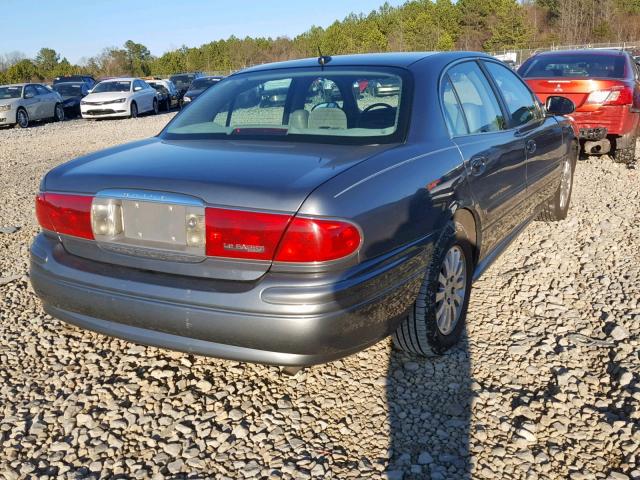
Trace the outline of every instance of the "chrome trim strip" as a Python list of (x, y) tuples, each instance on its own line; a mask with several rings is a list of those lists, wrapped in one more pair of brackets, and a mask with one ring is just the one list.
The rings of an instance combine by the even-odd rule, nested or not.
[(126, 189), (105, 189), (96, 193), (95, 197), (102, 198), (113, 198), (134, 201), (157, 203), (163, 203), (188, 206), (204, 207), (204, 202), (196, 197), (180, 194), (142, 190)]

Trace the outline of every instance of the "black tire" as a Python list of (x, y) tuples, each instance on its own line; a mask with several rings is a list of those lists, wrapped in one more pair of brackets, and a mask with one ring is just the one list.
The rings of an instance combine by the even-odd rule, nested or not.
[(137, 104), (134, 102), (132, 102), (130, 108), (130, 118), (137, 118), (138, 116), (138, 111)]
[(170, 110), (170, 98), (166, 98), (164, 102), (163, 103), (163, 109), (166, 113), (167, 112)]
[[(433, 255), (424, 277), (417, 297), (408, 315), (402, 321), (392, 336), (394, 345), (405, 352), (426, 356), (440, 355), (460, 341), (464, 327), (470, 295), (474, 266), (472, 248), (461, 224), (451, 223), (446, 228), (434, 249)], [(444, 333), (439, 326), (437, 318), (438, 308), (437, 294), (442, 295), (443, 293), (439, 280), (447, 255), (452, 249), (462, 253), (465, 277), (464, 284), (465, 289), (459, 312), (457, 316), (457, 321), (450, 331)], [(440, 308), (446, 308), (445, 299), (440, 304)]]
[(28, 113), (24, 108), (19, 108), (16, 113), (16, 125), (21, 128), (28, 128), (30, 121)]
[[(536, 219), (539, 221), (550, 222), (560, 221), (566, 219), (570, 205), (571, 196), (573, 187), (573, 179), (578, 156), (578, 146), (573, 148), (573, 152), (565, 158), (562, 168), (561, 184), (554, 194), (542, 208)], [(570, 168), (569, 177), (565, 179), (566, 168)], [(563, 199), (563, 192), (567, 197)], [(568, 185), (564, 182), (568, 181)]]
[(65, 118), (64, 109), (61, 104), (56, 104), (54, 108), (54, 121), (56, 122), (60, 122), (64, 120)]
[(157, 115), (159, 112), (159, 107), (158, 102), (156, 98), (154, 98), (153, 103), (152, 114)]
[(638, 137), (636, 136), (629, 141), (627, 146), (620, 148), (616, 148), (612, 155), (613, 160), (615, 163), (619, 163), (631, 166), (636, 163), (636, 144)]

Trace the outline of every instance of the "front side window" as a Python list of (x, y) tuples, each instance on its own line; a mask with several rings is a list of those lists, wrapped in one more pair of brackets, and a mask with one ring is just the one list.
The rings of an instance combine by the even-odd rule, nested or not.
[[(324, 69), (303, 69), (250, 72), (226, 78), (215, 87), (206, 91), (198, 101), (182, 112), (169, 125), (163, 134), (175, 139), (182, 138), (239, 138), (256, 137), (308, 141), (338, 141), (343, 140), (352, 142), (391, 141), (399, 134), (399, 126), (402, 110), (403, 80), (401, 76), (390, 71), (370, 71), (362, 69)], [(373, 81), (390, 85), (386, 95), (374, 96), (366, 86)]]
[(31, 98), (36, 96), (36, 90), (33, 85), (29, 85), (25, 87), (24, 92), (25, 98)]
[(508, 110), (512, 120), (512, 127), (517, 127), (525, 124), (535, 119), (541, 118), (541, 112), (538, 104), (529, 90), (518, 77), (507, 68), (501, 65), (491, 62), (485, 62), (486, 67), (496, 84), (505, 101)]
[(50, 93), (51, 93), (48, 89), (43, 86), (39, 85), (35, 85), (36, 90), (39, 96), (40, 95), (47, 95)]
[(459, 100), (468, 125), (469, 133), (473, 134), (499, 131), (506, 127), (503, 114), (496, 97), (487, 79), (476, 62), (467, 62), (456, 65), (447, 71)]

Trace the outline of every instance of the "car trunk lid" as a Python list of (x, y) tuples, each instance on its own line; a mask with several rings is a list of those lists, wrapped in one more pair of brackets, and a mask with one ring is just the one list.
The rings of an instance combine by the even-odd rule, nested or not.
[(590, 93), (601, 91), (605, 91), (627, 85), (623, 82), (618, 80), (611, 80), (584, 78), (562, 78), (525, 78), (525, 80), (538, 97), (544, 103), (549, 96), (560, 96), (571, 99), (576, 107), (576, 111), (590, 111), (599, 108), (599, 104), (588, 101)]
[[(112, 245), (101, 237), (93, 242), (62, 236), (65, 248), (75, 254), (101, 261), (169, 273), (239, 280), (253, 280), (266, 273), (272, 261), (263, 259), (247, 261), (188, 255), (190, 250), (177, 246), (185, 241), (176, 233), (177, 216), (184, 210), (180, 205), (189, 205), (186, 211), (199, 217), (202, 208), (211, 207), (292, 215), (296, 213), (306, 198), (314, 189), (334, 176), (392, 145), (363, 146), (247, 141), (169, 141), (153, 138), (90, 155), (65, 164), (51, 171), (45, 179), (44, 190), (109, 198), (119, 197), (126, 218), (123, 224), (129, 228), (124, 242)], [(154, 229), (154, 223), (147, 220), (149, 215), (164, 219)], [(142, 213), (137, 215), (138, 202)]]

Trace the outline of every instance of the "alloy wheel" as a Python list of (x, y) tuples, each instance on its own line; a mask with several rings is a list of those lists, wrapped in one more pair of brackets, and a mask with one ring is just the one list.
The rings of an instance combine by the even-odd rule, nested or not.
[(568, 204), (569, 198), (571, 192), (572, 184), (572, 168), (571, 161), (568, 157), (564, 163), (561, 178), (559, 201), (559, 205), (560, 209), (564, 210)]
[(446, 253), (438, 278), (438, 283), (436, 295), (436, 320), (438, 329), (442, 335), (448, 335), (453, 332), (457, 324), (462, 313), (465, 297), (467, 285), (467, 275), (466, 260), (464, 252), (460, 246), (454, 245)]

